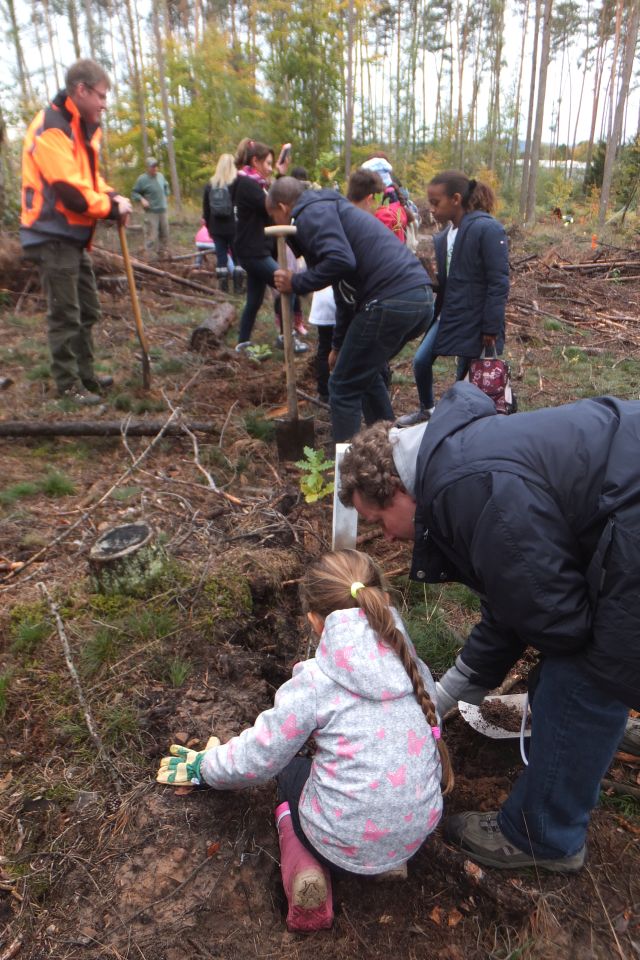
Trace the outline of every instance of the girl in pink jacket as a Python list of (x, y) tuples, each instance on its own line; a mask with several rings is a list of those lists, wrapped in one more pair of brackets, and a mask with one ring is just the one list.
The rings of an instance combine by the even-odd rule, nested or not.
[[(308, 569), (301, 586), (302, 601), (310, 624), (319, 641), (315, 657), (294, 666), (292, 678), (277, 691), (273, 708), (262, 713), (253, 726), (226, 743), (198, 753), (172, 746), (173, 758), (163, 760), (158, 778), (163, 783), (200, 782), (220, 790), (250, 786), (275, 776), (278, 784), (278, 805), (275, 812), (280, 844), (282, 877), (289, 904), (287, 923), (291, 930), (313, 930), (331, 926), (333, 916), (329, 867), (364, 875), (382, 874), (404, 865), (435, 827), (442, 815), (442, 779), (447, 793), (453, 785), (452, 771), (435, 707), (435, 686), (429, 670), (418, 658), (397, 611), (390, 605), (380, 571), (367, 555), (351, 549), (327, 554)], [(316, 744), (313, 758), (296, 755), (311, 736)]]

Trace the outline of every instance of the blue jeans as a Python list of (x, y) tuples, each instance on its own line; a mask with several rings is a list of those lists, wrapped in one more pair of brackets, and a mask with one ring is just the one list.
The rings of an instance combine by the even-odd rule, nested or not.
[(334, 369), (329, 380), (330, 403), (334, 443), (347, 442), (359, 431), (364, 408), (367, 424), (382, 420), (394, 420), (393, 411), (383, 376), (385, 365), (410, 341), (424, 332), (433, 316), (433, 296), (430, 286), (412, 288), (393, 298), (368, 303), (357, 312), (349, 326)]
[(226, 269), (228, 266), (228, 255), (232, 253), (231, 246), (231, 238), (227, 237), (213, 236), (216, 256), (216, 265), (218, 269)]
[(500, 829), (515, 846), (540, 858), (554, 859), (574, 855), (584, 846), (591, 811), (598, 802), (600, 783), (610, 764), (624, 731), (629, 708), (604, 691), (597, 678), (586, 672), (579, 656), (567, 657), (550, 657), (544, 660), (532, 704), (532, 732), (529, 755), (529, 764), (514, 786), (498, 817)]
[(240, 259), (240, 264), (247, 273), (247, 295), (246, 302), (241, 315), (238, 342), (246, 342), (250, 340), (257, 315), (263, 301), (267, 285), (273, 286), (274, 271), (278, 269), (278, 262), (272, 257), (268, 256), (261, 258), (255, 258)]
[[(435, 405), (433, 387), (433, 364), (437, 356), (434, 349), (439, 329), (440, 320), (438, 318), (427, 331), (416, 352), (413, 363), (414, 376), (416, 383), (421, 408), (430, 409)], [(465, 374), (470, 359), (461, 357), (457, 360), (456, 380), (462, 380)]]

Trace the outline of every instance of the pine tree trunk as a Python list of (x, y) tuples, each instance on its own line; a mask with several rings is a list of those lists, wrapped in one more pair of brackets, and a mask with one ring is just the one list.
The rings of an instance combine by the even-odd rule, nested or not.
[(167, 144), (167, 150), (174, 208), (178, 215), (182, 215), (182, 206), (180, 182), (178, 177), (173, 132), (173, 123), (169, 106), (168, 90), (162, 32), (160, 24), (160, 16), (157, 3), (152, 3), (152, 19), (156, 48), (156, 53), (159, 76), (164, 127)]
[(611, 136), (607, 141), (598, 222), (601, 228), (604, 224), (608, 205), (615, 158), (618, 146), (621, 141), (625, 108), (629, 90), (629, 86), (634, 63), (640, 18), (640, 0), (633, 0), (627, 15), (627, 27), (624, 45), (622, 71), (617, 104), (613, 121)]
[(536, 5), (530, 86), (527, 120), (527, 128), (523, 161), (522, 178), (520, 194), (519, 213), (521, 221), (525, 219), (528, 190), (531, 170), (531, 156), (532, 136), (538, 56), (538, 47), (540, 27), (542, 12), (542, 0), (536, 0)]
[(542, 135), (547, 76), (550, 55), (552, 0), (545, 0), (543, 19), (543, 27), (538, 85), (538, 94), (536, 108), (536, 115), (532, 143), (529, 182), (527, 194), (526, 215), (525, 221), (529, 226), (535, 222), (535, 210), (537, 187), (538, 164)]

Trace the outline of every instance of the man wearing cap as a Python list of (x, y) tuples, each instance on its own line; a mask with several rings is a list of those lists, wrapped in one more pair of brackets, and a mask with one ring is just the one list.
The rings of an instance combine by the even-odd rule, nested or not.
[(145, 232), (145, 245), (148, 253), (157, 248), (158, 259), (166, 256), (169, 232), (167, 209), (167, 198), (169, 194), (169, 186), (163, 174), (159, 172), (158, 160), (151, 156), (146, 159), (147, 172), (138, 177), (132, 191), (132, 199), (139, 202), (144, 210)]
[(131, 211), (131, 202), (119, 194), (104, 181), (99, 172), (99, 156), (101, 136), (100, 118), (107, 102), (110, 80), (103, 68), (93, 60), (83, 59), (73, 64), (66, 73), (65, 85), (48, 107), (38, 113), (27, 130), (22, 153), (22, 203), (20, 237), (25, 257), (37, 264), (48, 305), (47, 322), (52, 375), (59, 395), (85, 405), (95, 405), (100, 402), (98, 392), (113, 382), (112, 377), (100, 377), (95, 373), (92, 330), (101, 313), (92, 265), (88, 253), (98, 219), (114, 220), (126, 223)]

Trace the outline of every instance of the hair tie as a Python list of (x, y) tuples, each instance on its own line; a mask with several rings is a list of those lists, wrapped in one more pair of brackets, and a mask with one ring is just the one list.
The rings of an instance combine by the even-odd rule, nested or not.
[(435, 740), (440, 740), (441, 738), (441, 731), (439, 726), (433, 726), (431, 727), (433, 735), (433, 736)]
[(353, 599), (357, 601), (357, 592), (366, 586), (362, 582), (356, 581), (351, 584), (350, 592)]
[(477, 181), (474, 179), (470, 179), (469, 184), (468, 193), (472, 193), (475, 189), (477, 185)]

